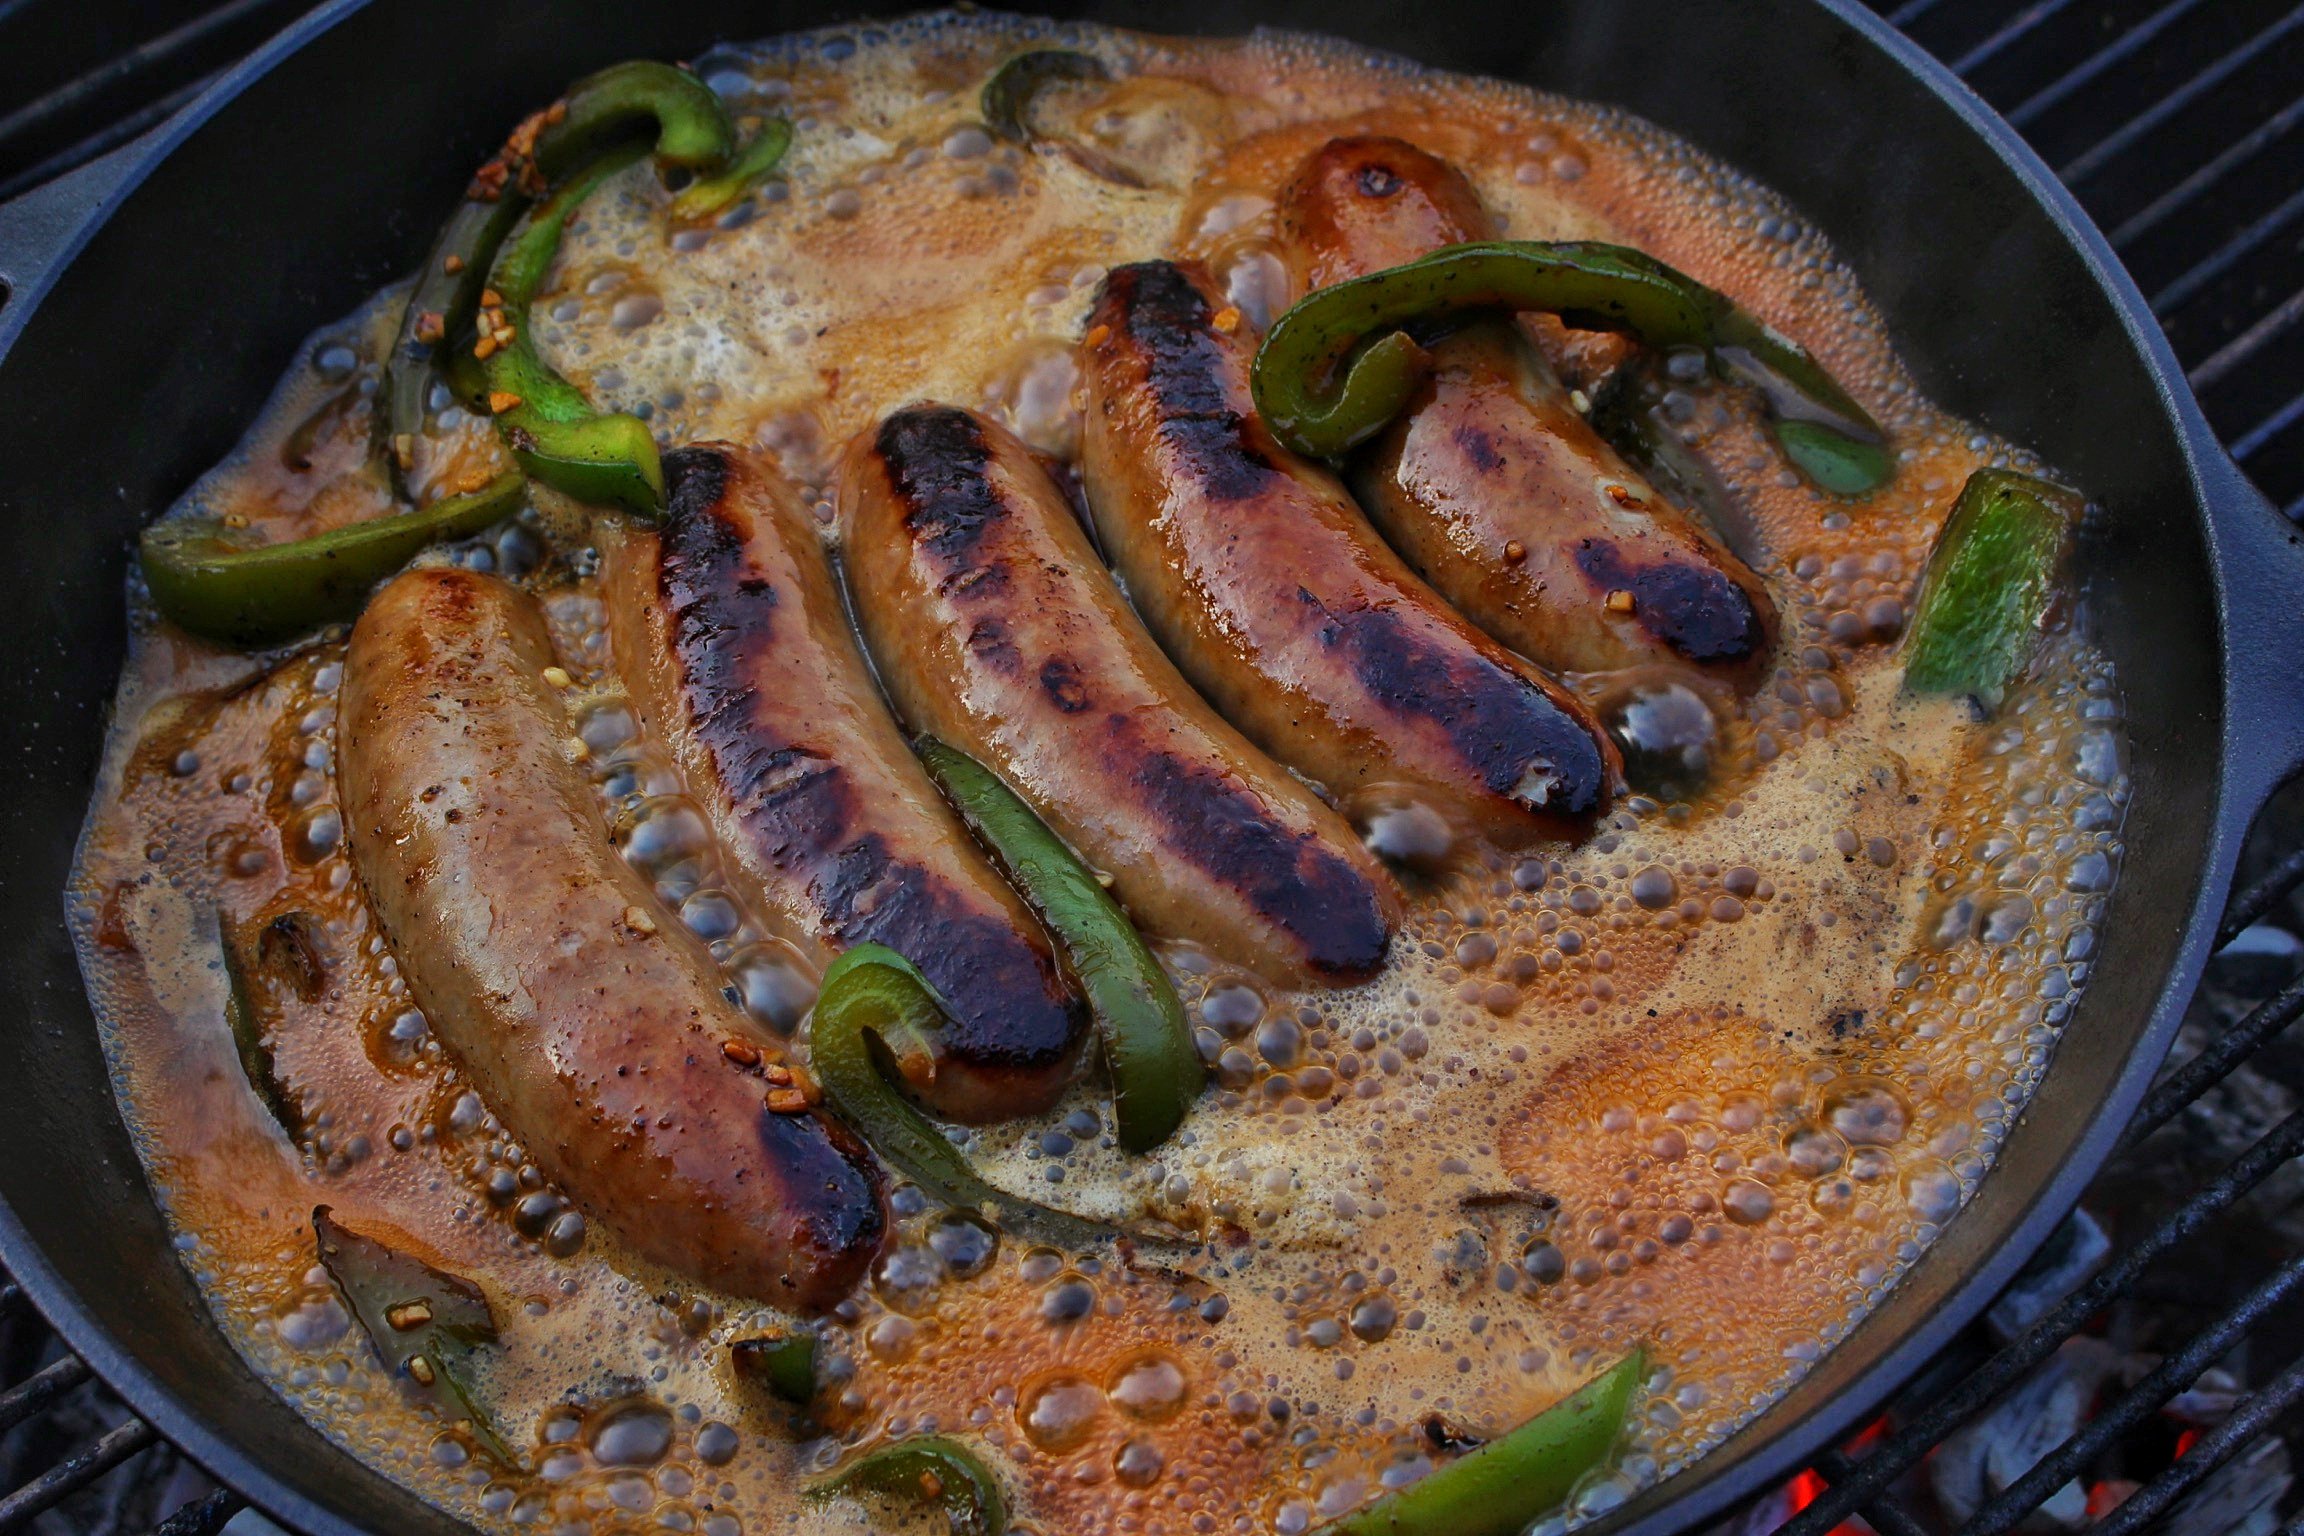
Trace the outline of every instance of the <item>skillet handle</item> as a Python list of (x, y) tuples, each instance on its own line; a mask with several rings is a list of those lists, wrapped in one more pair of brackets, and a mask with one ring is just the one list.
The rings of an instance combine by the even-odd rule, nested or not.
[(2304, 529), (2274, 508), (2227, 455), (2218, 451), (2205, 461), (2204, 488), (2208, 503), (2223, 513), (2216, 520), (2217, 558), (2223, 590), (2224, 646), (2227, 668), (2225, 708), (2231, 755), (2227, 783), (2234, 803), (2254, 813), (2280, 784), (2304, 766)]
[(103, 220), (112, 202), (144, 159), (142, 139), (132, 142), (0, 206), (0, 357), (4, 354), (62, 267)]

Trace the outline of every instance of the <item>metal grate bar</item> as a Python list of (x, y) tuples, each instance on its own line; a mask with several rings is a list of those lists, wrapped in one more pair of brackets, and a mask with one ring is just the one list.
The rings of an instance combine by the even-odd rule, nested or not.
[[(1881, 1536), (1929, 1536), (1927, 1529), (1890, 1496), (1885, 1494), (1860, 1509), (1861, 1517)], [(1838, 1482), (1851, 1475), (1856, 1462), (1843, 1451), (1836, 1448), (1825, 1453), (1816, 1464), (1816, 1470), (1830, 1482)]]
[(1863, 1506), (1859, 1515), (1881, 1536), (1930, 1536), (1925, 1528), (1910, 1514), (1901, 1507), (1885, 1497)]
[(2304, 979), (2299, 979), (2278, 995), (2262, 1003), (2186, 1063), (2155, 1086), (2124, 1134), (2121, 1147), (2130, 1150), (2235, 1068), (2241, 1061), (2304, 1014)]
[(2091, 1530), (2094, 1536), (2129, 1536), (2154, 1520), (2191, 1489), (2266, 1432), (2285, 1410), (2304, 1398), (2304, 1360), (2298, 1360), (2261, 1391), (2246, 1398), (2229, 1418), (2209, 1432), (2167, 1471), (2133, 1495)]
[(0, 1434), (40, 1412), (56, 1399), (88, 1377), (90, 1369), (75, 1355), (67, 1354), (0, 1396)]
[(249, 1506), (245, 1500), (229, 1489), (219, 1489), (205, 1497), (184, 1505), (154, 1530), (153, 1536), (218, 1536), (233, 1516)]
[(2304, 393), (2300, 393), (2265, 417), (2228, 446), (2231, 457), (2242, 465), (2304, 417)]
[(167, 119), (210, 85), (222, 70), (187, 83), (135, 112), (117, 120), (96, 133), (64, 149), (0, 183), (0, 203), (76, 169), (125, 144)]
[(1940, 0), (1908, 0), (1888, 16), (1889, 24), (1902, 30), (1935, 8)]
[(2218, 183), (2230, 171), (2249, 160), (2304, 119), (2304, 96), (2299, 96), (2111, 232), (2109, 238), (2114, 247), (2126, 247)]
[(2087, 178), (2109, 161), (2168, 122), (2304, 24), (2304, 5), (2288, 12), (2268, 28), (2238, 46), (2090, 148), (2059, 168), (2059, 178), (2074, 185)]
[(282, 5), (283, 0), (230, 0), (171, 31), (138, 45), (102, 65), (40, 97), (0, 119), (0, 143), (46, 125), (61, 116), (89, 105), (109, 90), (169, 61), (219, 32), (246, 19)]
[(2304, 290), (2299, 290), (2205, 360), (2187, 376), (2196, 391), (2206, 391), (2304, 317)]
[(2176, 1247), (2304, 1149), (2304, 1110), (2298, 1110), (2256, 1142), (2152, 1232), (2041, 1317), (2032, 1327), (1916, 1414), (1900, 1432), (1885, 1441), (1783, 1528), (1777, 1536), (1823, 1536), (1919, 1461), (1944, 1438), (1995, 1400), (2113, 1297), (2128, 1289), (2149, 1265)]
[(2132, 27), (2011, 109), (2006, 115), (2009, 122), (2021, 129), (2132, 55), (2176, 21), (2200, 6), (2206, 0), (2174, 0)]
[(0, 1533), (15, 1531), (46, 1510), (150, 1446), (158, 1439), (156, 1432), (140, 1420), (131, 1419), (109, 1431), (87, 1448), (0, 1500)]
[(2140, 1381), (1976, 1513), (1960, 1536), (2005, 1536), (2119, 1438), (2141, 1424), (2224, 1355), (2263, 1315), (2304, 1281), (2304, 1257), (2289, 1262), (2248, 1293), (2241, 1302), (2175, 1354), (2167, 1357)]
[(2300, 189), (2268, 212), (2242, 228), (2207, 258), (2195, 264), (2151, 298), (2151, 307), (2162, 319), (2191, 300), (2304, 214), (2304, 189)]
[(2218, 948), (2225, 946), (2242, 931), (2255, 923), (2304, 881), (2304, 846), (2288, 853), (2272, 870), (2261, 876), (2229, 903), (2216, 940)]
[(2039, 0), (1951, 63), (1954, 72), (1964, 77), (2069, 7), (2073, 0)]

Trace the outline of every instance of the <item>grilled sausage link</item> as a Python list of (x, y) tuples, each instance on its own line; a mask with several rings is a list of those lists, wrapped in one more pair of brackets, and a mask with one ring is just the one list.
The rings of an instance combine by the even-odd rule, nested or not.
[(1285, 982), (1358, 979), (1380, 966), (1397, 911), (1391, 880), (1338, 815), (1219, 718), (1166, 659), (1120, 597), (1067, 501), (1024, 444), (997, 424), (950, 406), (918, 406), (896, 413), (851, 445), (838, 482), (845, 569), (865, 640), (898, 711), (911, 729), (932, 734), (995, 768), (1074, 849), (1111, 878), (1113, 894), (1148, 932), (1197, 941), (1215, 955)]
[[(1648, 485), (1574, 408), (1551, 368), (1507, 320), (1469, 323), (1433, 344), (1434, 372), (1400, 417), (1352, 461), (1351, 482), (1372, 519), (1410, 563), (1479, 626), (1524, 655), (1558, 670), (1585, 672), (1676, 660), (1754, 680), (1776, 629), (1775, 609), (1757, 576), (1695, 521)], [(1470, 183), (1448, 163), (1396, 138), (1368, 136), (1333, 140), (1308, 158), (1279, 197), (1278, 219), (1284, 243), (1309, 287), (1318, 287), (1413, 260), (1443, 245), (1484, 237), (1491, 223)]]
[(712, 1285), (775, 1304), (820, 1308), (837, 1300), (860, 1275), (886, 1226), (872, 1163), (851, 1133), (723, 1050), (775, 1065), (780, 1044), (727, 1001), (712, 957), (655, 900), (648, 882), (615, 854), (592, 788), (571, 764), (572, 725), (542, 671), (553, 659), (541, 617), (530, 598), (491, 577), (440, 568), (404, 574), (375, 596), (351, 636), (342, 689), (342, 786), (351, 850), (409, 989), (486, 1103), (581, 1207), (645, 1258)]
[(1379, 540), (1335, 478), (1284, 450), (1251, 411), (1248, 339), (1218, 327), (1206, 272), (1158, 261), (1114, 268), (1103, 285), (1084, 342), (1083, 476), (1102, 543), (1145, 621), (1186, 676), (1254, 742), (1329, 788), (1359, 818), (1408, 802), (1439, 813), (1454, 827), (1509, 845), (1569, 831), (1604, 805), (1617, 779), (1618, 760), (1583, 706), (1542, 674), (1461, 620)]
[(879, 942), (910, 958), (940, 990), (952, 1013), (931, 1049), (897, 1062), (912, 1090), (942, 1115), (979, 1123), (1045, 1108), (1069, 1080), (1086, 1014), (1067, 989), (1042, 928), (984, 857), (934, 787), (889, 716), (849, 628), (827, 558), (808, 512), (778, 469), (725, 444), (705, 444), (667, 455), (668, 518), (661, 532), (612, 531), (604, 541), (613, 646), (638, 710), (654, 735), (673, 746), (685, 779), (763, 906), (822, 962), (857, 942)]

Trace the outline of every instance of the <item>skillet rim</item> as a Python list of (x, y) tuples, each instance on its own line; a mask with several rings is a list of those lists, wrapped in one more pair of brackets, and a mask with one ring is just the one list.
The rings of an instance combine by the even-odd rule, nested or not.
[[(2042, 1185), (1992, 1250), (1967, 1270), (1932, 1309), (1839, 1389), (1731, 1460), (1736, 1441), (1776, 1408), (1771, 1403), (1693, 1463), (1637, 1495), (1621, 1511), (1580, 1528), (1597, 1536), (1677, 1536), (1784, 1482), (1868, 1420), (1991, 1303), (2061, 1224), (2114, 1151), (2162, 1065), (2204, 972), (2232, 881), (2242, 841), (2265, 800), (2300, 764), (2297, 688), (2287, 685), (2288, 707), (2261, 743), (2237, 729), (2235, 706), (2269, 669), (2234, 638), (2267, 627), (2294, 639), (2298, 621), (2274, 617), (2278, 594), (2304, 590), (2298, 555), (2265, 546), (2296, 546), (2296, 529), (2248, 482), (2208, 423), (2167, 335), (2129, 271), (2078, 199), (2023, 137), (1951, 68), (1857, 0), (1813, 0), (1935, 97), (1996, 158), (2080, 262), (2144, 367), (2175, 440), (2211, 578), (2223, 697), (2211, 838), (2199, 852), (2197, 882), (2180, 943), (2111, 1091), (2098, 1100)], [(1886, 1310), (1881, 1306), (1832, 1347), (1845, 1349)], [(2240, 573), (2264, 577), (2252, 592)]]
[[(2127, 272), (2076, 200), (2024, 141), (1950, 70), (1855, 0), (1809, 0), (1935, 96), (1969, 134), (1983, 141), (2084, 267), (2141, 362), (2173, 432), (2190, 494), (2189, 523), (2198, 530), (2216, 587), (2217, 649), (2225, 695), (2211, 839), (2199, 852), (2196, 889), (2181, 944), (2114, 1085), (2063, 1148), (2055, 1169), (1992, 1251), (1964, 1272), (1933, 1309), (1840, 1388), (1745, 1452), (1727, 1460), (1734, 1439), (1588, 1529), (1617, 1536), (1662, 1536), (1688, 1527), (1785, 1478), (1875, 1408), (1991, 1300), (2072, 1207), (2115, 1144), (2168, 1048), (2206, 959), (2243, 834), (2263, 796), (2296, 760), (2298, 740), (2253, 744), (2235, 732), (2232, 702), (2248, 677), (2262, 673), (2233, 643), (2249, 612), (2261, 619), (2267, 603), (2236, 578), (2270, 533), (2245, 524), (2276, 517), (2223, 453), (2183, 378), (2172, 347)], [(82, 1304), (5, 1202), (0, 1202), (0, 1251), (27, 1297), (102, 1379), (162, 1435), (265, 1512), (305, 1530), (352, 1533), (364, 1529), (281, 1480), (229, 1435), (188, 1408)], [(0, 314), (0, 359), (79, 252), (165, 159), (254, 83), (367, 4), (369, 0), (325, 0), (220, 78), (175, 120), (122, 156), (126, 166)], [(2266, 586), (2304, 588), (2304, 567), (2292, 555)], [(2292, 709), (2286, 737), (2304, 738)]]

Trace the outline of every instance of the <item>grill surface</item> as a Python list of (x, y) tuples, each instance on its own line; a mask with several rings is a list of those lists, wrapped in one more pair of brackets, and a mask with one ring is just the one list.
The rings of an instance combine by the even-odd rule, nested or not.
[[(2222, 936), (2227, 946), (2180, 1049), (2085, 1208), (2116, 1213), (2113, 1251), (2068, 1295), (2041, 1272), (2090, 1230), (2075, 1226), (2015, 1288), (2047, 1309), (2008, 1342), (1980, 1324), (1853, 1445), (1833, 1453), (1778, 1499), (1716, 1529), (1737, 1536), (1984, 1535), (2073, 1524), (2044, 1505), (2135, 1441), (2168, 1432), (2162, 1408), (2220, 1365), (2246, 1385), (2228, 1415), (2180, 1446), (2165, 1470), (2084, 1528), (2108, 1536), (2156, 1529), (2219, 1536), (2236, 1529), (2200, 1507), (2204, 1484), (2282, 1435), (2295, 1442), (2304, 1396), (2304, 1260), (2293, 1247), (2232, 1237), (2236, 1211), (2298, 1207), (2304, 1110), (2289, 1113), (2249, 1142), (2233, 1140), (2234, 1095), (2255, 1080), (2304, 1094), (2304, 1051), (2282, 1035), (2304, 1011), (2304, 795), (2293, 785), (2259, 819)], [(1949, 64), (2016, 125), (2072, 187), (2134, 273), (2235, 459), (2291, 518), (2304, 518), (2304, 4), (2289, 0), (1873, 0), (1888, 19)], [(151, 130), (296, 10), (296, 0), (138, 0), (132, 5), (0, 0), (0, 201), (51, 180)], [(7, 1284), (0, 1290), (1, 1424), (0, 1529), (208, 1536), (243, 1509), (110, 1398)], [(2158, 1365), (2103, 1390), (2094, 1418), (1956, 1526), (1928, 1496), (1916, 1469), (2064, 1347), (2140, 1298), (2182, 1296), (2190, 1334), (2146, 1340)], [(2193, 1121), (2220, 1128), (2236, 1155), (2197, 1168), (2173, 1139)], [(2304, 1517), (2255, 1514), (2248, 1529), (2304, 1536)], [(2181, 1195), (2155, 1201), (2173, 1157)]]

